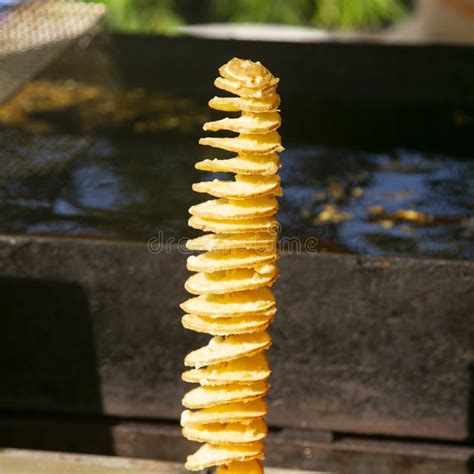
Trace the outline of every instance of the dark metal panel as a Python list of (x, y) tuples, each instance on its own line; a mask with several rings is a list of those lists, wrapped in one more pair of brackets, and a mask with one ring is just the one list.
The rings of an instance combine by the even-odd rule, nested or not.
[(384, 433), (431, 437), (462, 438), (472, 433), (473, 427), (469, 426), (469, 414), (473, 410), (474, 314), (474, 265), (470, 263), (457, 263), (408, 259), (381, 259), (347, 256), (288, 254), (281, 258), (282, 279), (276, 288), (281, 309), (273, 329), (275, 343), (270, 354), (275, 375), (273, 385), (274, 422), (283, 425), (291, 424), (295, 416), (301, 424), (327, 429)]
[[(269, 422), (273, 426), (434, 438), (463, 439), (473, 434), (474, 292), (474, 263), (429, 260), (385, 259), (319, 254), (284, 254), (280, 261), (282, 276), (276, 287), (280, 310), (271, 331), (275, 341), (270, 353), (273, 370)], [(0, 334), (0, 408), (10, 410), (34, 410), (178, 419), (181, 397), (187, 387), (179, 381), (183, 355), (208, 339), (180, 328), (178, 303), (187, 298), (182, 286), (187, 275), (184, 256), (173, 247), (170, 253), (150, 254), (145, 243), (132, 244), (103, 241), (17, 237), (0, 238), (0, 295), (3, 330)]]

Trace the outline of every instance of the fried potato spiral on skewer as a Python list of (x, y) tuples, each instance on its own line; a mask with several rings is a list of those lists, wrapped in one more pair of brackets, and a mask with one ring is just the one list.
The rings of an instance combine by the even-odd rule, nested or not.
[(280, 165), (278, 153), (283, 150), (277, 129), (282, 125), (279, 110), (280, 98), (275, 90), (279, 81), (261, 63), (234, 58), (219, 69), (220, 75), (215, 82), (215, 86), (238, 97), (214, 97), (208, 104), (216, 110), (242, 113), (238, 118), (225, 118), (203, 124), (206, 131), (224, 130), (239, 134), (231, 137), (208, 137), (200, 139), (200, 144), (237, 153), (236, 157), (200, 161), (195, 168), (206, 171), (235, 173), (235, 180), (227, 181), (217, 179), (193, 184), (194, 192), (209, 194), (213, 198), (190, 208), (189, 226), (211, 233), (188, 241), (187, 248), (206, 252), (188, 258), (187, 269), (194, 272), (185, 283), (186, 290), (195, 295), (180, 305), (186, 313), (182, 318), (182, 325), (188, 329), (213, 336), (207, 345), (191, 352), (185, 357), (185, 365), (192, 368), (182, 374), (183, 381), (200, 384), (185, 395), (183, 405), (187, 408), (182, 414), (183, 437), (205, 444), (188, 458), (185, 467), (192, 472), (217, 465), (217, 474), (261, 474), (263, 470), (260, 460), (264, 458), (262, 439), (267, 435), (267, 427), (263, 419), (268, 411), (264, 399), (269, 389), (267, 380), (271, 372), (264, 352), (272, 343), (267, 330), (276, 313), (275, 299), (270, 288), (278, 277), (276, 240), (277, 223), (274, 217), (278, 208), (277, 197), (282, 194), (277, 172)]

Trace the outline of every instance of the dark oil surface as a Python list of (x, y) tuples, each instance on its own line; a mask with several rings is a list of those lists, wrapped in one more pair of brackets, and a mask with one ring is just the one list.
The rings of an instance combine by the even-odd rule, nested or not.
[[(144, 241), (156, 236), (176, 239), (199, 234), (187, 227), (188, 207), (210, 197), (193, 193), (190, 188), (193, 182), (216, 178), (215, 174), (196, 171), (193, 166), (196, 161), (223, 155), (195, 144), (191, 139), (165, 141), (130, 135), (125, 137), (85, 136), (58, 134), (36, 134), (7, 128), (0, 129), (0, 234), (60, 235)], [(282, 156), (281, 174), (284, 194), (280, 201), (279, 220), (282, 226), (281, 235), (301, 239), (318, 238), (318, 250), (374, 255), (434, 257), (453, 259), (473, 259), (474, 252), (474, 160), (429, 154), (401, 149), (378, 153), (313, 146), (289, 146)]]

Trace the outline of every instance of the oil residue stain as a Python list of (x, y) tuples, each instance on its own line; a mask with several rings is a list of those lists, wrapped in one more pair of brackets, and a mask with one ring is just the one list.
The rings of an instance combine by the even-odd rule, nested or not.
[(287, 231), (299, 235), (309, 232), (326, 242), (337, 242), (352, 253), (375, 255), (419, 256), (455, 259), (472, 259), (474, 255), (473, 235), (474, 231), (473, 205), (474, 201), (474, 163), (469, 160), (399, 149), (384, 153), (368, 153), (352, 150), (330, 149), (322, 147), (290, 147), (283, 159), (283, 179), (285, 194), (282, 205), (282, 218)]

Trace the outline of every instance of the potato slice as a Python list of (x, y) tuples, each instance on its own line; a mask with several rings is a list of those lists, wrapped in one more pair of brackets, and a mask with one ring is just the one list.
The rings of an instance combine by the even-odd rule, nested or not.
[(276, 93), (266, 97), (259, 98), (235, 97), (214, 97), (209, 102), (209, 107), (216, 110), (231, 112), (243, 111), (248, 112), (253, 112), (257, 113), (262, 112), (277, 112), (280, 104), (280, 96)]
[(265, 287), (259, 289), (219, 295), (203, 295), (191, 298), (181, 304), (180, 307), (187, 312), (212, 318), (245, 316), (264, 313), (275, 308), (275, 298), (271, 291)]
[(261, 233), (224, 234), (206, 234), (197, 238), (188, 240), (186, 243), (186, 248), (190, 250), (212, 251), (213, 250), (228, 250), (251, 249), (276, 249), (277, 241), (277, 233), (263, 232)]
[(267, 412), (267, 406), (264, 400), (260, 398), (249, 402), (237, 402), (214, 406), (196, 411), (185, 410), (181, 416), (181, 426), (189, 426), (197, 424), (238, 422), (246, 424), (256, 418), (263, 418)]
[(225, 159), (207, 159), (196, 163), (194, 168), (201, 170), (215, 172), (230, 172), (242, 175), (275, 175), (280, 167), (279, 157), (277, 154), (263, 155), (251, 155), (241, 154), (233, 158)]
[(184, 397), (182, 402), (185, 407), (191, 409), (198, 409), (211, 407), (228, 403), (239, 402), (249, 402), (260, 398), (266, 395), (269, 389), (269, 385), (265, 382), (259, 382), (257, 383), (245, 385), (241, 384), (232, 384), (224, 386), (200, 386), (188, 392)]
[(233, 199), (247, 199), (272, 194), (278, 194), (281, 192), (280, 185), (280, 179), (278, 175), (263, 176), (261, 175), (243, 175), (237, 174), (234, 181), (228, 181), (216, 179), (210, 181), (206, 181), (193, 184), (193, 191), (201, 193), (206, 193), (218, 197)]
[(228, 199), (222, 198), (209, 200), (193, 206), (189, 210), (190, 214), (198, 217), (216, 219), (245, 219), (272, 216), (278, 211), (278, 202), (272, 195), (254, 198), (244, 199)]
[(267, 349), (271, 346), (271, 339), (267, 331), (262, 332), (242, 335), (233, 335), (225, 337), (216, 336), (211, 339), (207, 345), (189, 353), (186, 357), (184, 362), (186, 366), (197, 368), (228, 361), (244, 356), (248, 357)]
[(242, 97), (261, 98), (271, 96), (276, 93), (276, 86), (270, 86), (262, 88), (250, 88), (243, 86), (237, 81), (219, 77), (215, 79), (214, 84), (216, 87), (220, 89)]
[(187, 269), (190, 271), (211, 273), (209, 272), (228, 270), (239, 268), (250, 268), (260, 264), (274, 262), (277, 258), (276, 252), (270, 251), (249, 251), (241, 251), (229, 252), (219, 251), (209, 252), (196, 256), (193, 255), (187, 258)]
[(199, 383), (204, 386), (205, 385), (245, 384), (253, 383), (266, 380), (271, 374), (269, 367), (268, 361), (262, 351), (252, 356), (244, 357), (213, 365), (206, 368), (194, 369), (184, 372), (182, 375), (183, 380), (190, 383)]
[(279, 112), (258, 113), (246, 112), (242, 112), (241, 116), (236, 118), (225, 118), (215, 121), (205, 123), (203, 127), (204, 131), (213, 131), (226, 130), (246, 134), (265, 134), (278, 129), (281, 125), (281, 118)]
[(285, 151), (281, 144), (281, 138), (277, 131), (274, 131), (267, 134), (240, 134), (235, 137), (204, 137), (199, 140), (199, 144), (227, 150), (233, 152), (246, 154), (265, 155)]
[(182, 317), (182, 325), (186, 328), (197, 332), (206, 333), (212, 335), (226, 336), (234, 334), (245, 334), (259, 332), (265, 330), (273, 320), (275, 311), (270, 311), (265, 314), (228, 318), (209, 318), (191, 314), (187, 314)]
[(204, 218), (196, 216), (192, 216), (188, 221), (188, 226), (208, 232), (213, 232), (219, 234), (238, 234), (256, 232), (277, 232), (278, 227), (278, 223), (274, 217), (268, 217), (249, 219), (214, 219)]
[(190, 293), (198, 295), (207, 294), (222, 294), (230, 292), (235, 292), (254, 289), (264, 286), (271, 286), (278, 277), (278, 271), (276, 266), (272, 264), (263, 264), (252, 268), (244, 268), (207, 273), (201, 272), (195, 274), (188, 278), (185, 283), (185, 289)]
[(233, 58), (218, 69), (221, 76), (227, 79), (239, 82), (245, 87), (252, 88), (262, 88), (270, 86), (276, 86), (280, 80), (273, 76), (269, 70), (262, 65), (259, 61), (255, 62), (249, 60), (245, 60), (237, 58)]
[(192, 471), (198, 471), (212, 466), (228, 464), (232, 462), (242, 462), (257, 459), (261, 460), (264, 459), (263, 449), (263, 444), (259, 441), (250, 444), (226, 445), (214, 444), (216, 445), (205, 444), (198, 449), (194, 454), (188, 456), (185, 465), (185, 469)]
[(234, 423), (212, 423), (208, 424), (187, 426), (182, 429), (183, 436), (192, 441), (224, 444), (243, 443), (249, 443), (261, 440), (265, 437), (268, 431), (267, 425), (261, 419), (257, 419), (248, 424)]

